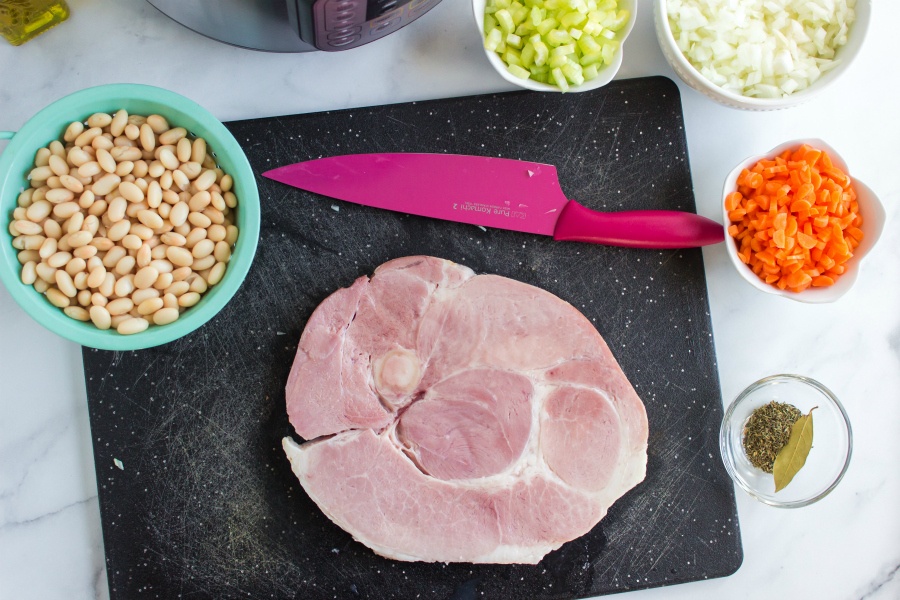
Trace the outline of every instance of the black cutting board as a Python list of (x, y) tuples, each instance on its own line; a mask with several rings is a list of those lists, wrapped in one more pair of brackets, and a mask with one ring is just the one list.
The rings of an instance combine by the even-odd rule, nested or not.
[[(111, 599), (141, 598), (454, 599), (569, 599), (729, 575), (741, 565), (742, 553), (733, 489), (719, 459), (717, 436), (722, 410), (701, 251), (647, 251), (554, 242), (548, 238), (412, 217), (325, 199), (258, 177), (263, 214), (259, 250), (249, 276), (231, 303), (209, 323), (187, 337), (161, 347), (135, 352), (83, 351)], [(543, 287), (578, 307), (598, 328), (646, 405), (650, 428), (647, 479), (614, 505), (605, 519), (586, 536), (567, 544), (535, 566), (402, 563), (379, 558), (330, 522), (305, 495), (281, 450), (280, 438), (292, 433), (285, 414), (284, 386), (302, 329), (311, 312), (327, 295), (392, 258), (425, 253)], [(695, 209), (678, 90), (670, 80), (658, 77), (615, 82), (595, 92), (562, 95), (519, 92), (228, 123), (257, 174), (276, 166), (325, 155), (385, 151), (449, 152), (509, 157), (555, 164), (567, 195), (597, 209)]]

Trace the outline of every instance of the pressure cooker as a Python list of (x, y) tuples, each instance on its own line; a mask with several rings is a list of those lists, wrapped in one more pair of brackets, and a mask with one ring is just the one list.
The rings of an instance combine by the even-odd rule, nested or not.
[(277, 52), (340, 51), (355, 48), (378, 39), (396, 31), (426, 13), (441, 0), (148, 0), (152, 5), (177, 22), (205, 36), (240, 47)]

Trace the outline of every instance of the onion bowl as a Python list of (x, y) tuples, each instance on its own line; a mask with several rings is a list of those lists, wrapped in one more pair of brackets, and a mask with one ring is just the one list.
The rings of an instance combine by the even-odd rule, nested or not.
[(860, 52), (867, 33), (871, 16), (871, 0), (856, 0), (855, 10), (856, 17), (849, 31), (847, 43), (838, 49), (835, 56), (837, 64), (806, 88), (780, 98), (760, 98), (745, 96), (723, 88), (710, 81), (685, 57), (675, 40), (670, 25), (667, 12), (668, 0), (654, 0), (654, 17), (656, 37), (666, 60), (675, 72), (687, 85), (711, 99), (723, 105), (739, 109), (755, 111), (766, 111), (784, 109), (805, 103), (834, 83), (850, 66)]
[[(489, 62), (503, 79), (519, 87), (540, 92), (564, 92), (558, 86), (540, 82), (530, 78), (524, 79), (516, 76), (509, 72), (506, 63), (494, 52), (484, 48), (484, 23), (486, 0), (472, 0), (475, 22), (482, 49)], [(613, 56), (613, 62), (600, 70), (598, 76), (579, 85), (570, 85), (567, 93), (590, 91), (607, 85), (617, 74), (622, 64), (625, 40), (630, 35), (635, 22), (637, 10), (637, 0), (618, 0), (618, 7), (629, 12), (629, 19), (616, 37), (621, 44)]]
[[(780, 296), (803, 303), (825, 303), (834, 302), (848, 292), (858, 278), (860, 263), (871, 250), (882, 234), (886, 220), (885, 208), (876, 194), (867, 186), (853, 175), (846, 163), (836, 151), (822, 140), (816, 139), (799, 139), (786, 142), (761, 155), (751, 156), (739, 163), (726, 177), (721, 198), (723, 221), (726, 230), (725, 243), (727, 254), (738, 272), (750, 285), (763, 292)], [(727, 232), (730, 222), (725, 204), (726, 197), (737, 189), (737, 181), (743, 169), (749, 169), (759, 161), (765, 159), (770, 159), (789, 149), (794, 149), (804, 144), (826, 151), (834, 164), (850, 177), (859, 202), (859, 213), (864, 218), (861, 226), (864, 236), (852, 256), (845, 264), (847, 268), (846, 272), (836, 279), (833, 285), (826, 287), (810, 287), (800, 292), (793, 292), (781, 289), (760, 279), (739, 257), (737, 245), (734, 240)]]
[[(67, 339), (92, 348), (111, 350), (133, 350), (157, 346), (177, 339), (197, 329), (218, 313), (235, 294), (246, 276), (255, 254), (260, 228), (260, 206), (255, 177), (243, 150), (225, 126), (201, 106), (181, 95), (164, 89), (139, 84), (112, 84), (84, 89), (57, 100), (33, 116), (16, 132), (0, 132), (0, 139), (10, 139), (0, 155), (0, 213), (3, 225), (0, 234), (0, 278), (12, 297), (34, 320), (47, 329)], [(22, 283), (18, 251), (13, 247), (10, 221), (20, 193), (28, 184), (27, 177), (34, 165), (36, 151), (59, 139), (72, 121), (85, 121), (93, 113), (103, 112), (111, 114), (123, 108), (130, 114), (160, 114), (172, 125), (186, 128), (189, 133), (205, 139), (219, 166), (234, 179), (233, 190), (238, 199), (235, 224), (240, 231), (222, 280), (203, 294), (199, 302), (182, 313), (176, 321), (165, 325), (152, 325), (144, 331), (124, 336), (113, 329), (100, 330), (90, 322), (82, 322), (68, 316), (30, 285)]]

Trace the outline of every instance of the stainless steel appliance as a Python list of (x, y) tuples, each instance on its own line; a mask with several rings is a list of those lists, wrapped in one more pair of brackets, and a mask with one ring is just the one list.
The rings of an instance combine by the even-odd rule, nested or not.
[(197, 32), (214, 39), (245, 48), (278, 52), (338, 51), (354, 48), (388, 35), (413, 21), (435, 6), (441, 0), (147, 0), (154, 6), (172, 19)]

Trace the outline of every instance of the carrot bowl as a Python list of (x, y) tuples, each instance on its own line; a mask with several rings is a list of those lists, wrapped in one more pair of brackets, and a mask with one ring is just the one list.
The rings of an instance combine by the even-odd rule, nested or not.
[(726, 248), (730, 259), (741, 276), (757, 290), (805, 303), (828, 303), (838, 300), (852, 287), (858, 276), (860, 263), (880, 237), (886, 220), (885, 209), (875, 193), (852, 175), (846, 164), (834, 149), (819, 139), (798, 139), (782, 144), (763, 155), (749, 157), (736, 166), (726, 178), (722, 198), (723, 221), (726, 229)]

